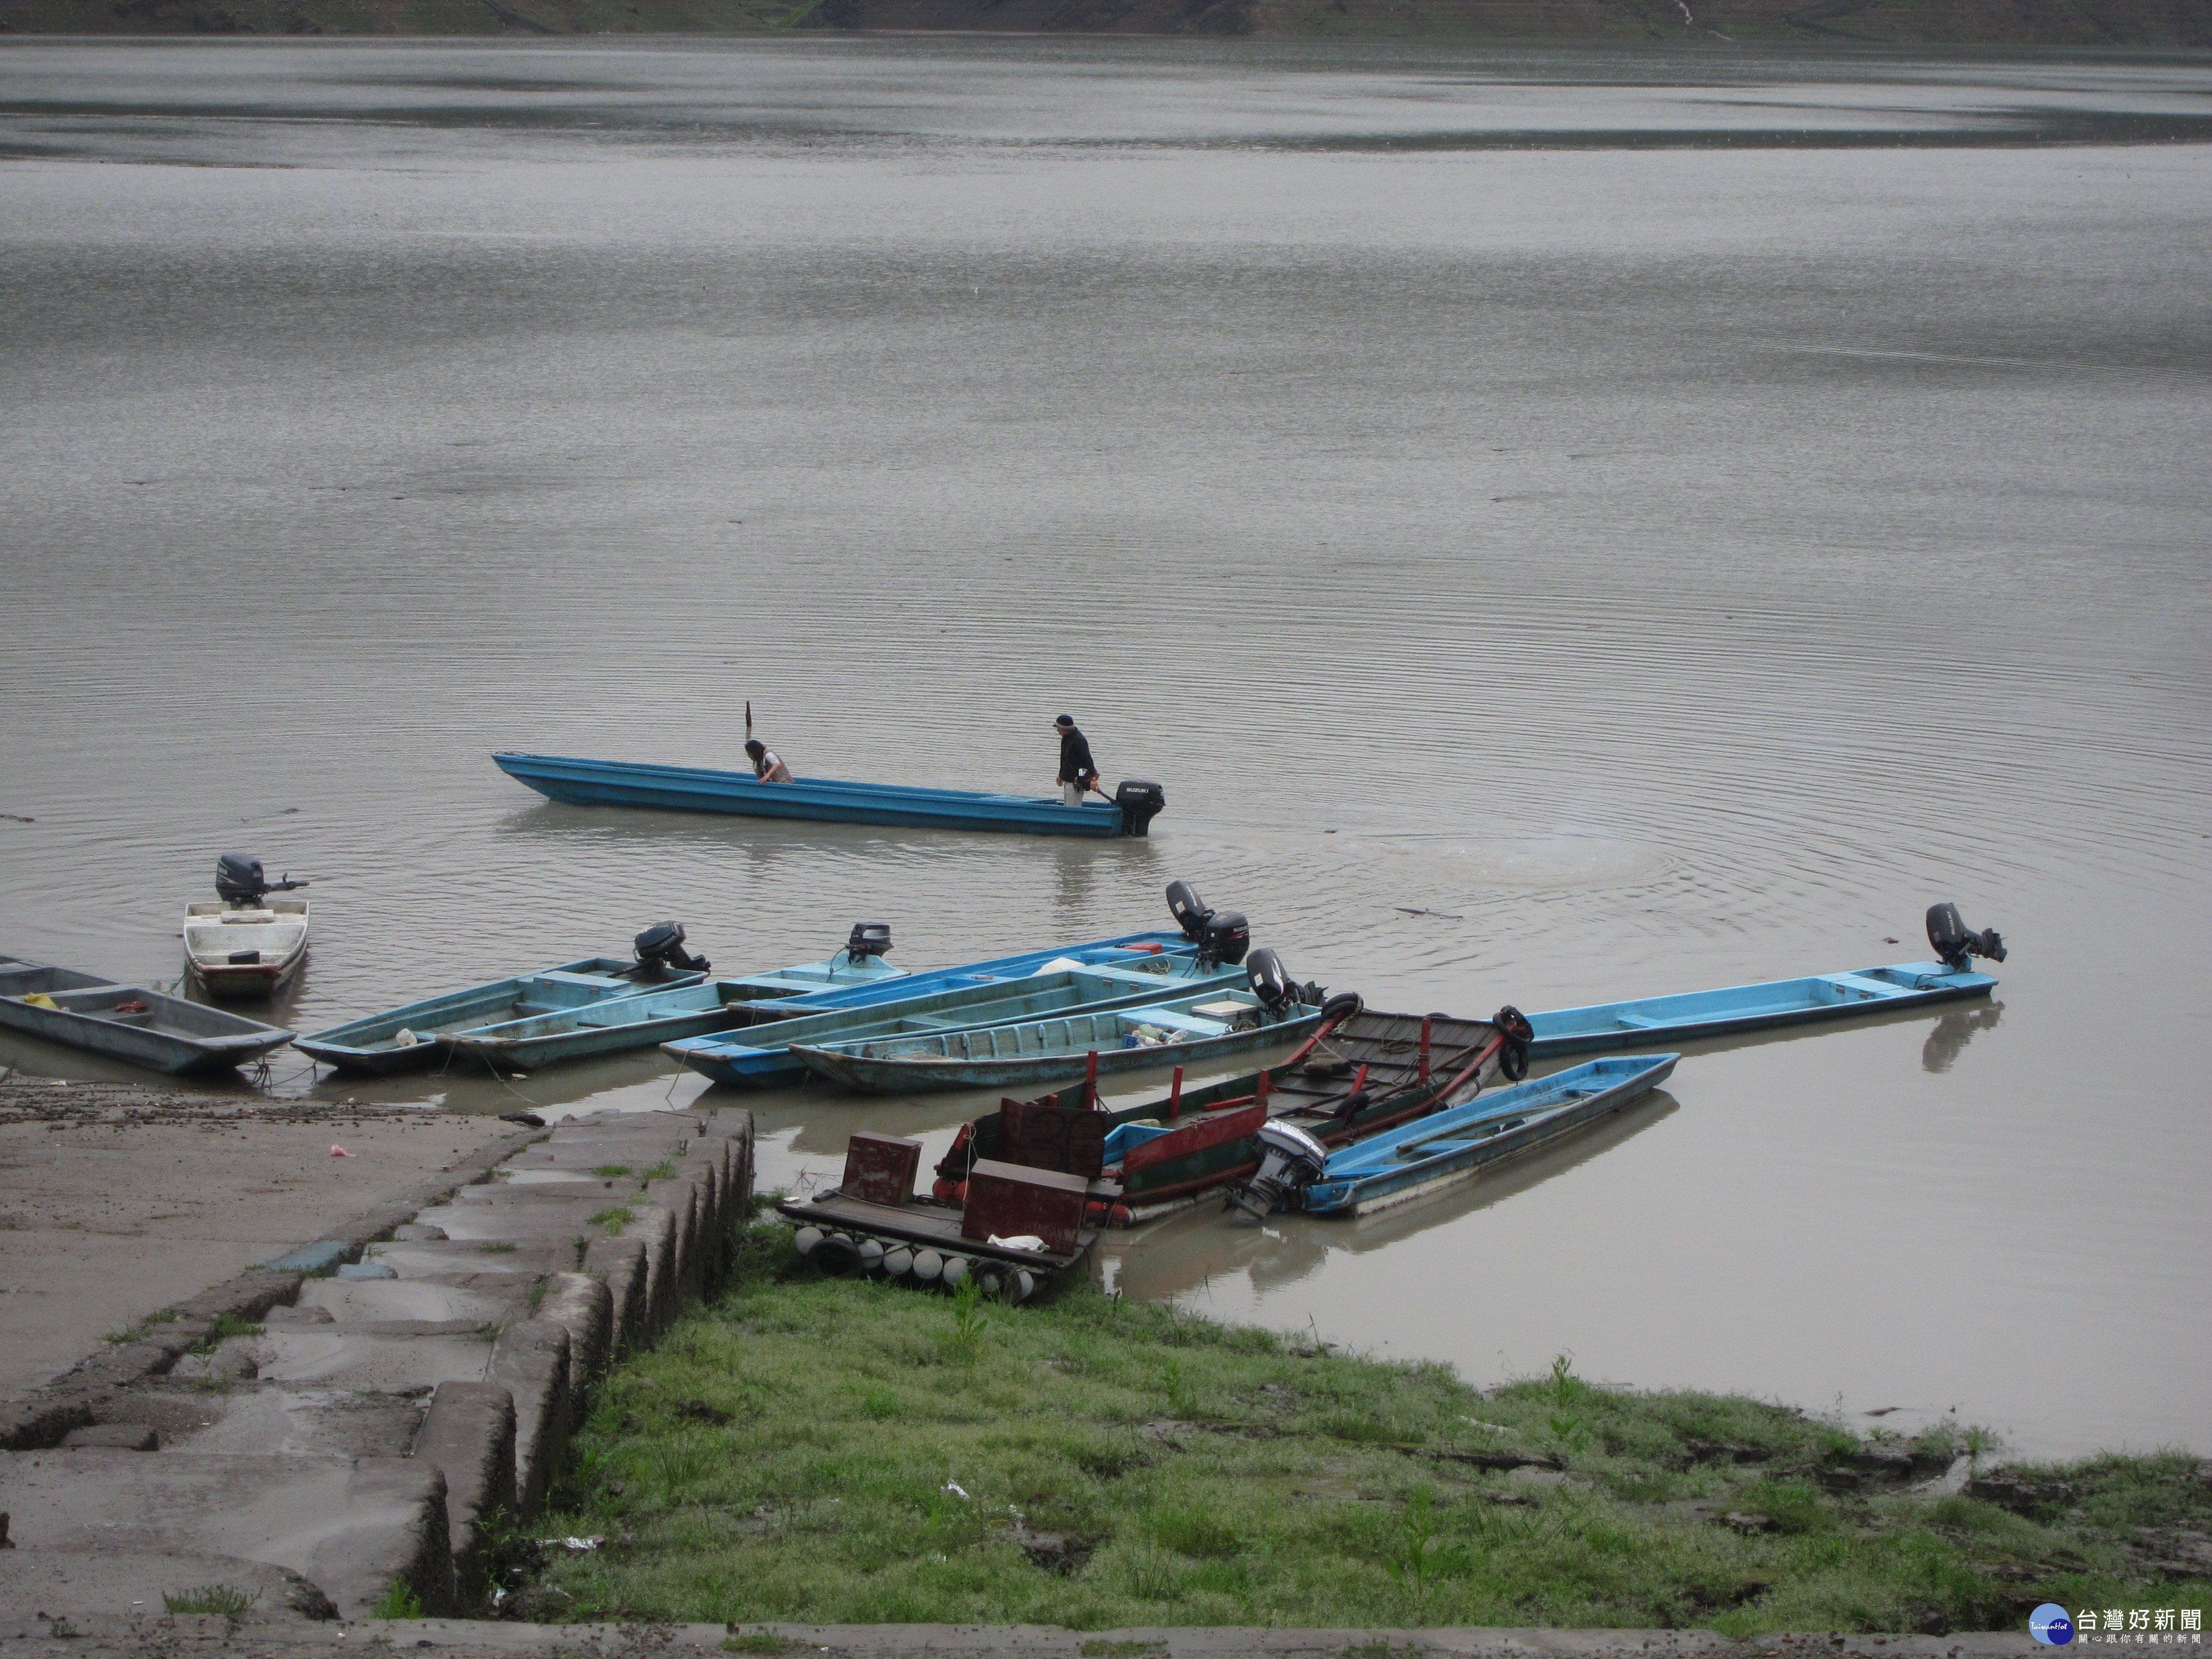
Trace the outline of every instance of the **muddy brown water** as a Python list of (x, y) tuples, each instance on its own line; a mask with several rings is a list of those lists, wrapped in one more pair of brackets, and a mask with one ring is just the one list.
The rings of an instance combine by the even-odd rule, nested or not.
[[(314, 879), (314, 953), (280, 1014), (298, 1030), (624, 941), (667, 915), (728, 968), (821, 957), (859, 920), (886, 920), (911, 967), (1158, 923), (1164, 884), (1188, 876), (1306, 975), (1410, 1011), (1540, 1007), (1916, 958), (1924, 906), (1948, 897), (2014, 945), (1995, 1002), (1798, 1037), (1694, 1046), (1663, 1095), (1577, 1147), (1366, 1224), (1183, 1217), (1104, 1252), (1118, 1288), (1499, 1379), (1566, 1353), (1598, 1379), (1735, 1389), (1905, 1424), (1954, 1409), (2039, 1453), (2212, 1440), (2208, 1035), (2207, 220), (2205, 60), (812, 39), (694, 41), (0, 43), (0, 949), (155, 981), (179, 973), (178, 918), (231, 848)], [(493, 769), (494, 748), (731, 764), (745, 698), (800, 773), (1043, 791), (1060, 711), (1084, 722), (1108, 775), (1159, 779), (1170, 805), (1149, 842), (1066, 843), (554, 807)], [(690, 1101), (704, 1084), (651, 1053), (516, 1080), (332, 1081), (280, 1054), (276, 1090), (477, 1111)], [(858, 1126), (945, 1137), (976, 1102), (863, 1103), (818, 1090), (761, 1097), (771, 1179), (819, 1179)], [(0, 1058), (36, 1075), (100, 1076), (82, 1057), (15, 1041)]]

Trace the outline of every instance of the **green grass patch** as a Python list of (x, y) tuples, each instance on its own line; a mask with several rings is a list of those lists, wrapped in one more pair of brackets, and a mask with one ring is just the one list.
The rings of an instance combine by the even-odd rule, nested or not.
[(514, 1253), (519, 1247), (514, 1243), (501, 1241), (484, 1243), (479, 1246), (481, 1253), (497, 1254)]
[(1876, 1437), (1789, 1407), (1736, 1396), (1601, 1389), (1562, 1360), (1547, 1374), (1480, 1391), (1443, 1365), (1382, 1363), (1080, 1290), (1024, 1308), (853, 1280), (818, 1280), (796, 1261), (783, 1228), (749, 1232), (733, 1288), (606, 1379), (543, 1530), (608, 1536), (601, 1551), (555, 1556), (543, 1570), (568, 1618), (728, 1623), (1039, 1623), (1083, 1630), (1230, 1624), (1343, 1628), (1465, 1625), (1923, 1632), (2020, 1627), (2033, 1606), (2201, 1607), (2211, 1586), (2172, 1579), (2153, 1539), (2212, 1529), (2212, 1488), (2180, 1453), (2029, 1469), (1996, 1501), (1912, 1489), (1966, 1450), (1963, 1429)]
[(616, 1236), (635, 1218), (635, 1212), (628, 1206), (615, 1206), (599, 1212), (588, 1218), (586, 1224), (603, 1227), (610, 1237)]
[(631, 1172), (631, 1166), (616, 1164), (609, 1164), (593, 1167), (592, 1172), (594, 1176), (605, 1178), (616, 1178), (628, 1176)]
[(417, 1620), (423, 1616), (423, 1607), (419, 1595), (403, 1579), (395, 1577), (388, 1584), (381, 1597), (371, 1608), (368, 1617), (374, 1620)]
[(640, 1178), (648, 1182), (652, 1181), (672, 1179), (677, 1172), (673, 1162), (664, 1160), (648, 1168), (642, 1172)]

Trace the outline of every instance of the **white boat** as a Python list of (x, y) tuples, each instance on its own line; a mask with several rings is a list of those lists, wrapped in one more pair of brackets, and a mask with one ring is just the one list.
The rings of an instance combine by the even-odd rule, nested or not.
[(217, 876), (218, 901), (189, 902), (182, 933), (191, 973), (209, 994), (218, 998), (267, 998), (291, 981), (304, 960), (308, 945), (309, 903), (302, 898), (270, 896), (308, 884), (305, 882), (267, 883), (259, 860), (230, 853), (219, 860)]

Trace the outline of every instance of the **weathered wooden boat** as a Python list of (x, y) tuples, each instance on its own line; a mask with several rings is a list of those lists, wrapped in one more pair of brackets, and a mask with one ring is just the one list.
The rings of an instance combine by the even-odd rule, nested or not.
[(217, 902), (188, 902), (182, 933), (190, 973), (210, 995), (224, 998), (269, 997), (291, 980), (305, 959), (308, 945), (309, 906), (307, 900), (269, 896), (290, 892), (309, 884), (286, 878), (276, 883), (267, 881), (261, 861), (246, 854), (227, 854), (219, 857), (216, 877)]
[(1679, 1055), (1609, 1056), (1452, 1106), (1418, 1121), (1407, 1133), (1376, 1135), (1333, 1152), (1298, 1139), (1274, 1124), (1266, 1133), (1269, 1157), (1254, 1186), (1266, 1186), (1275, 1206), (1324, 1215), (1364, 1215), (1472, 1181), (1485, 1170), (1589, 1129), (1643, 1097), (1671, 1074)]
[(1531, 1014), (1532, 1052), (1540, 1057), (1647, 1047), (1800, 1024), (1845, 1018), (1989, 994), (1999, 981), (1969, 967), (1974, 955), (2002, 963), (2008, 953), (1996, 929), (1974, 933), (1965, 927), (1954, 904), (1932, 906), (1927, 918), (1929, 935), (1940, 959)]
[(1232, 992), (1243, 986), (1243, 974), (1238, 968), (1202, 964), (1194, 956), (1160, 954), (1128, 957), (1087, 966), (1045, 964), (1020, 977), (1002, 976), (857, 1007), (811, 1012), (788, 1002), (757, 1004), (732, 1012), (730, 1023), (738, 1025), (703, 1053), (686, 1043), (663, 1046), (708, 1075), (755, 1087), (793, 1080), (805, 1070), (802, 1049), (810, 1046), (890, 1039), (914, 1034), (947, 1034), (1155, 1003), (1171, 993)]
[[(638, 934), (631, 960), (601, 956), (585, 958), (412, 1002), (295, 1039), (295, 1046), (316, 1060), (347, 1071), (387, 1074), (428, 1066), (447, 1058), (446, 1037), (456, 1031), (698, 983), (705, 978), (710, 964), (685, 952), (684, 929), (668, 922)], [(886, 977), (899, 972), (885, 964)]]
[(1110, 803), (1066, 807), (1059, 799), (800, 777), (787, 783), (763, 783), (747, 772), (498, 751), (492, 757), (501, 770), (553, 800), (565, 803), (707, 811), (780, 818), (952, 830), (1103, 837), (1144, 835), (1165, 801), (1158, 784), (1125, 780)]
[(292, 1040), (293, 1033), (188, 1000), (73, 970), (14, 957), (0, 957), (0, 1026), (170, 1075), (221, 1073), (247, 1063)]
[(1304, 1045), (1273, 1067), (1192, 1091), (1182, 1090), (1179, 1075), (1167, 1095), (1115, 1110), (1087, 1110), (1088, 1096), (1064, 1106), (1058, 1097), (1004, 1103), (1000, 1109), (963, 1127), (937, 1170), (934, 1197), (957, 1205), (971, 1165), (987, 1158), (1104, 1181), (1115, 1194), (1101, 1218), (1112, 1226), (1138, 1225), (1194, 1203), (1258, 1171), (1261, 1130), (1270, 1121), (1291, 1124), (1329, 1147), (1378, 1133), (1426, 1115), (1498, 1078), (1524, 1073), (1526, 1023), (1510, 1006), (1491, 1021), (1342, 1009)]
[(874, 1276), (921, 1288), (955, 1289), (971, 1280), (986, 1294), (1021, 1302), (1060, 1281), (1083, 1261), (1098, 1237), (1099, 1184), (1065, 1174), (985, 1160), (972, 1170), (965, 1204), (951, 1204), (914, 1190), (922, 1144), (917, 1139), (862, 1133), (851, 1137), (843, 1180), (831, 1191), (779, 1201), (778, 1211), (797, 1226), (795, 1243), (802, 1256), (829, 1276)]
[[(885, 1013), (881, 1006), (896, 1000), (904, 1014), (931, 1018), (962, 1013), (944, 1028), (991, 1021), (972, 1010), (997, 1001), (1012, 982), (1024, 981), (1048, 964), (1131, 967), (1170, 977), (1191, 971), (1194, 957), (1229, 965), (1240, 962), (1249, 942), (1249, 927), (1241, 913), (1213, 911), (1184, 881), (1176, 881), (1165, 891), (1178, 932), (1134, 933), (1054, 949), (1035, 951), (913, 975), (896, 988), (820, 994), (750, 1011), (755, 1027), (738, 1032), (679, 1040), (664, 1044), (664, 1051), (717, 1082), (744, 1087), (778, 1086), (803, 1078), (805, 1068), (789, 1051), (789, 1043), (827, 1042), (860, 1035)], [(827, 1018), (811, 1011), (877, 1009), (847, 1018)], [(757, 1028), (772, 1018), (780, 1021), (771, 1032)]]
[(791, 1044), (790, 1051), (809, 1071), (853, 1090), (872, 1093), (909, 1093), (952, 1089), (1030, 1087), (1065, 1079), (1100, 1077), (1163, 1066), (1206, 1066), (1254, 1048), (1298, 1042), (1313, 1033), (1324, 1018), (1317, 989), (1291, 983), (1272, 951), (1254, 951), (1246, 967), (1249, 989), (1218, 986), (1117, 1008), (1066, 1013), (944, 1032), (902, 1033), (822, 1044)]

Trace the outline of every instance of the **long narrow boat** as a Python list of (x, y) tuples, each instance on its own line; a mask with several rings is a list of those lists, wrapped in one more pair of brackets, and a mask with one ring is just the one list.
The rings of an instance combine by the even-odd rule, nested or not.
[(1795, 1024), (1845, 1018), (1990, 994), (1999, 981), (1969, 967), (1974, 955), (2002, 962), (2008, 952), (1995, 929), (1975, 933), (1966, 928), (1954, 904), (1938, 903), (1927, 912), (1928, 937), (1942, 961), (1906, 963), (1814, 976), (1538, 1012), (1528, 1017), (1534, 1030), (1531, 1051), (1540, 1057), (1648, 1047)]
[(669, 1042), (663, 1048), (717, 1080), (759, 1088), (794, 1080), (806, 1070), (801, 1049), (807, 1047), (925, 1034), (942, 1034), (1150, 1004), (1176, 992), (1235, 991), (1243, 984), (1243, 971), (1234, 967), (1205, 965), (1190, 955), (1085, 952), (1102, 958), (1091, 965), (1063, 957), (1021, 975), (959, 975), (971, 982), (866, 1006), (811, 1012), (792, 1003), (759, 1004), (735, 1012), (730, 1023), (743, 1027), (718, 1037)]
[[(825, 1037), (946, 1030), (1086, 1009), (1141, 1004), (1159, 998), (1166, 988), (1235, 986), (1243, 976), (1234, 969), (1200, 969), (1191, 957), (1139, 953), (1107, 966), (1059, 968), (1048, 964), (1019, 979), (993, 978), (982, 983), (817, 1012), (793, 1000), (796, 994), (788, 975), (717, 978), (684, 988), (453, 1033), (446, 1040), (456, 1055), (478, 1058), (502, 1069), (532, 1069), (548, 1063), (740, 1030), (750, 1042), (817, 1041)], [(907, 975), (899, 984), (908, 990), (933, 975)]]
[(803, 777), (787, 783), (763, 783), (747, 772), (498, 751), (491, 757), (504, 772), (551, 799), (563, 803), (707, 811), (781, 818), (955, 830), (1100, 837), (1147, 835), (1150, 820), (1164, 807), (1164, 794), (1155, 783), (1123, 781), (1112, 803), (1068, 807), (1057, 799)]
[[(664, 1051), (718, 1083), (746, 1087), (768, 1087), (798, 1081), (805, 1069), (789, 1049), (791, 1042), (829, 1042), (864, 1034), (882, 1014), (858, 1014), (849, 1018), (818, 1017), (813, 1010), (872, 1008), (890, 1000), (914, 1004), (902, 1012), (926, 1017), (946, 1016), (997, 1000), (1011, 981), (1024, 980), (1045, 967), (1130, 965), (1164, 975), (1182, 975), (1196, 956), (1214, 963), (1241, 961), (1249, 933), (1241, 913), (1213, 911), (1186, 882), (1176, 881), (1166, 888), (1166, 898), (1179, 932), (1133, 933), (1054, 950), (1030, 951), (912, 975), (902, 985), (884, 989), (825, 994), (755, 1009), (755, 1021), (779, 1020), (773, 1033), (750, 1028), (740, 1035), (692, 1037), (663, 1044)], [(963, 1018), (954, 1024), (989, 1023), (988, 1018)], [(926, 1006), (918, 999), (945, 997)]]
[(616, 957), (593, 956), (418, 1000), (295, 1039), (296, 1047), (316, 1060), (347, 1071), (385, 1074), (425, 1067), (442, 1060), (447, 1053), (441, 1039), (450, 1032), (563, 1009), (576, 1009), (702, 981), (703, 972), (681, 972), (641, 982), (635, 975), (637, 963)]
[(292, 1040), (292, 1032), (143, 987), (112, 981), (96, 975), (18, 958), (0, 957), (0, 1026), (168, 1074), (220, 1073), (256, 1059)]
[(1297, 988), (1281, 978), (1272, 951), (1254, 952), (1247, 970), (1253, 989), (1218, 986), (1115, 1009), (1072, 1012), (949, 1032), (899, 1034), (818, 1045), (793, 1044), (790, 1050), (810, 1071), (853, 1090), (871, 1093), (910, 1093), (954, 1089), (1030, 1087), (1087, 1075), (1092, 1079), (1160, 1066), (1205, 1066), (1261, 1047), (1297, 1043), (1314, 1032), (1324, 1018), (1322, 1008), (1299, 1000)]
[(1362, 1216), (1474, 1180), (1484, 1170), (1588, 1129), (1644, 1096), (1672, 1073), (1678, 1054), (1611, 1056), (1486, 1095), (1422, 1119), (1407, 1134), (1375, 1136), (1332, 1152), (1307, 1182), (1293, 1182), (1283, 1194), (1284, 1206), (1315, 1214)]
[(1115, 1190), (1101, 1218), (1114, 1226), (1134, 1226), (1188, 1206), (1256, 1172), (1261, 1158), (1258, 1131), (1269, 1121), (1291, 1124), (1328, 1146), (1340, 1146), (1419, 1118), (1522, 1066), (1516, 1043), (1526, 1025), (1509, 1006), (1492, 1021), (1361, 1011), (1337, 1014), (1305, 1047), (1271, 1068), (1186, 1092), (1178, 1083), (1166, 1096), (1111, 1111), (1084, 1111), (1051, 1100), (1012, 1102), (963, 1127), (938, 1169), (933, 1196), (957, 1204), (969, 1171), (979, 1160), (1000, 1160), (1099, 1178)]

